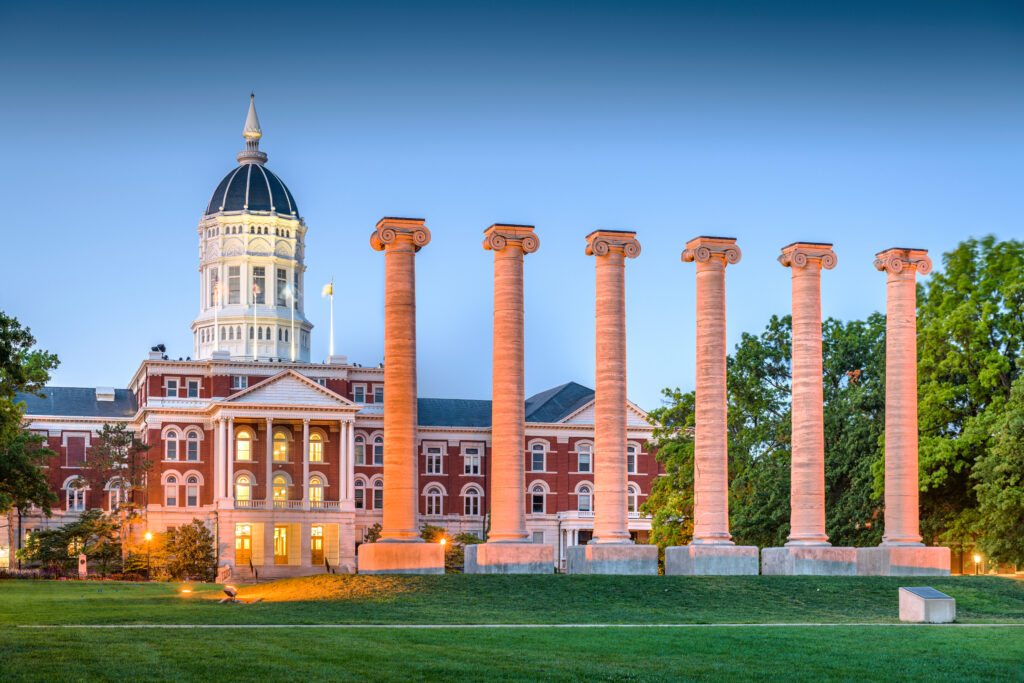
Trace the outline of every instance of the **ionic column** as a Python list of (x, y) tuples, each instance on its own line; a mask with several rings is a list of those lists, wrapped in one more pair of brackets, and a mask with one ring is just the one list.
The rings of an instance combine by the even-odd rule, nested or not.
[(266, 451), (265, 455), (266, 459), (265, 468), (265, 497), (267, 509), (272, 509), (273, 503), (272, 470), (273, 465), (272, 461), (273, 445), (272, 418), (266, 418)]
[(925, 249), (891, 248), (876, 255), (875, 268), (887, 272), (886, 379), (885, 433), (884, 441), (885, 461), (885, 531), (882, 546), (922, 546), (919, 530), (919, 509), (916, 323), (916, 273), (928, 274), (933, 267)]
[(821, 268), (830, 269), (836, 267), (837, 259), (829, 243), (795, 243), (783, 248), (779, 262), (792, 270), (792, 391), (791, 514), (791, 529), (786, 546), (818, 546), (829, 545), (825, 527), (824, 497), (825, 493), (824, 458), (822, 336), (820, 282)]
[(630, 543), (627, 508), (626, 413), (626, 353), (624, 270), (625, 259), (638, 257), (641, 249), (635, 232), (600, 230), (587, 235), (586, 254), (596, 256), (596, 302), (595, 437), (594, 476), (595, 515), (593, 544)]
[(303, 476), (302, 488), (303, 496), (302, 501), (303, 509), (309, 509), (309, 427), (310, 419), (306, 417), (303, 421), (303, 443), (302, 478)]
[(348, 422), (347, 445), (347, 461), (346, 465), (347, 477), (347, 487), (345, 497), (349, 500), (354, 500), (354, 431), (354, 422)]
[(349, 457), (348, 446), (348, 423), (342, 419), (339, 423), (338, 464), (339, 471), (338, 478), (338, 501), (345, 500), (348, 486), (347, 482), (349, 476), (348, 469), (348, 461)]
[(683, 262), (696, 262), (697, 277), (696, 296), (696, 322), (697, 332), (696, 365), (694, 531), (691, 545), (733, 545), (729, 531), (728, 505), (727, 447), (726, 331), (725, 318), (725, 285), (724, 276), (726, 265), (738, 263), (742, 255), (733, 238), (702, 237), (689, 241), (681, 255)]
[(223, 499), (223, 484), (225, 477), (226, 458), (225, 451), (226, 437), (225, 439), (226, 422), (222, 417), (216, 420), (217, 428), (217, 436), (215, 444), (214, 463), (215, 461), (214, 473), (215, 483), (214, 481), (215, 500)]
[(495, 224), (486, 229), (483, 248), (494, 251), (494, 289), (492, 379), (492, 431), (491, 530), (488, 536), (489, 542), (525, 542), (528, 536), (525, 528), (524, 493), (524, 464), (523, 453), (525, 434), (523, 259), (525, 254), (534, 252), (540, 246), (531, 226)]
[(385, 252), (385, 360), (384, 376), (387, 392), (384, 407), (384, 462), (383, 471), (385, 490), (381, 541), (420, 541), (417, 525), (417, 470), (416, 455), (417, 405), (415, 291), (415, 254), (430, 241), (430, 234), (421, 219), (384, 218), (378, 223), (370, 240), (372, 249)]
[(234, 497), (234, 487), (233, 483), (234, 479), (234, 433), (233, 418), (228, 418), (227, 439), (227, 475), (225, 483), (225, 493), (227, 499), (233, 501)]

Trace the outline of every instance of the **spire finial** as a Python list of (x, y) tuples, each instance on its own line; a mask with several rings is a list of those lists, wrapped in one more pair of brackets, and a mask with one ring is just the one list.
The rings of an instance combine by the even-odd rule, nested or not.
[(245, 123), (243, 130), (243, 137), (246, 143), (246, 150), (237, 154), (237, 160), (241, 163), (253, 163), (262, 164), (266, 162), (268, 156), (263, 152), (259, 151), (259, 141), (262, 137), (262, 133), (259, 121), (256, 113), (254, 101), (254, 92), (250, 93), (250, 102)]

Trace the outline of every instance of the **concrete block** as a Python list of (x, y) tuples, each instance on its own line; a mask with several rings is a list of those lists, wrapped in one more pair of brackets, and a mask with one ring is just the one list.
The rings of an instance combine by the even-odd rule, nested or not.
[(901, 621), (921, 623), (952, 623), (955, 619), (955, 599), (935, 589), (928, 587), (899, 587), (899, 617)]
[(658, 575), (658, 550), (656, 546), (650, 545), (618, 544), (588, 544), (579, 546), (570, 546), (567, 550), (567, 559), (566, 570), (568, 574), (646, 575)]
[(505, 543), (497, 542), (474, 545), (466, 545), (464, 549), (465, 555), (464, 572), (469, 574), (554, 574), (554, 546), (537, 543)]
[(872, 548), (857, 548), (857, 576), (950, 576), (950, 549), (945, 547), (905, 546), (880, 546)]
[(444, 547), (438, 543), (412, 542), (395, 542), (379, 541), (375, 543), (364, 543), (358, 547), (358, 574), (444, 574)]
[(857, 572), (857, 549), (852, 547), (812, 546), (786, 546), (761, 549), (761, 574), (766, 575), (822, 575), (855, 576)]
[(757, 546), (705, 545), (678, 546), (666, 548), (665, 561), (665, 574), (670, 575), (758, 575), (759, 566), (759, 554)]

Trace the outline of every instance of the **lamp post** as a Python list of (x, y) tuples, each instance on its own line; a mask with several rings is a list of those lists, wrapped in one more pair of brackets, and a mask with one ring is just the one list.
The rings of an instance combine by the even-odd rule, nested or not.
[(973, 559), (975, 566), (975, 573), (977, 577), (979, 574), (979, 565), (981, 561), (981, 556), (978, 554), (973, 555)]
[(153, 536), (151, 532), (147, 531), (144, 536), (146, 542), (147, 548), (147, 580), (151, 579), (151, 541)]

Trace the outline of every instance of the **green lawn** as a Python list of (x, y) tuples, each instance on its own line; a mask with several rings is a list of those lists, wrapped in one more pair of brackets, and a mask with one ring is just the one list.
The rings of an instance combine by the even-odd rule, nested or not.
[[(801, 680), (933, 680), (937, 679), (1024, 680), (1024, 583), (984, 576), (918, 580), (880, 578), (756, 577), (448, 576), (430, 577), (322, 576), (243, 588), (243, 593), (268, 601), (250, 605), (217, 605), (217, 587), (205, 586), (184, 598), (175, 584), (0, 581), (0, 680), (198, 679), (487, 680), (518, 678), (556, 680), (627, 680), (778, 678)], [(957, 598), (958, 622), (1012, 622), (1012, 627), (907, 626), (895, 624), (898, 585), (931, 585)], [(870, 622), (882, 626), (751, 626), (604, 628), (367, 629), (303, 628), (298, 624), (739, 623), (747, 622)], [(167, 629), (15, 628), (28, 624), (295, 624), (284, 629)], [(298, 601), (298, 595), (320, 599)]]

